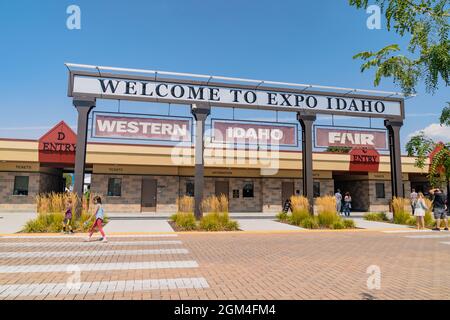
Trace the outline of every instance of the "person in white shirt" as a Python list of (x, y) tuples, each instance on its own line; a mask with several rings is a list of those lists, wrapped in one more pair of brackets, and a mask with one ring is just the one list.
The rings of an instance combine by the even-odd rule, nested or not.
[(417, 228), (418, 230), (423, 229), (425, 229), (425, 225), (424, 218), (426, 211), (429, 210), (425, 202), (423, 193), (419, 191), (418, 196), (416, 200), (414, 215), (416, 216)]
[(335, 193), (336, 205), (336, 210), (339, 215), (341, 213), (342, 201), (342, 195), (340, 189), (337, 189), (337, 192)]

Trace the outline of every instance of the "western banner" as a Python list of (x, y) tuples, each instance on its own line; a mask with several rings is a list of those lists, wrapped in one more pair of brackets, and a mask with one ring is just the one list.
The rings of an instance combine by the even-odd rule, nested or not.
[(337, 128), (322, 126), (315, 126), (315, 146), (319, 147), (342, 146), (340, 147), (362, 148), (360, 147), (373, 148), (383, 150), (387, 150), (387, 134), (385, 130), (367, 129)]
[(174, 117), (168, 118), (155, 116), (147, 117), (143, 115), (138, 115), (119, 113), (98, 113), (94, 112), (92, 128), (92, 138), (99, 138), (133, 139), (148, 140), (171, 141), (191, 141), (191, 119), (187, 117)]
[(269, 145), (292, 146), (297, 146), (297, 125), (293, 124), (285, 124), (275, 125), (262, 122), (230, 121), (222, 120), (212, 120), (212, 127), (213, 131), (212, 136), (212, 142), (225, 143), (261, 144)]

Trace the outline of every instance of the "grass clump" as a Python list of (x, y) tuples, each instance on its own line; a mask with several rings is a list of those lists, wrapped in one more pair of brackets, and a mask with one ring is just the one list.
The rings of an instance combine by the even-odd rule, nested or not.
[(377, 222), (389, 221), (389, 220), (385, 212), (378, 212), (374, 213), (368, 213), (364, 215), (364, 219), (370, 221), (379, 221)]
[(177, 228), (183, 231), (197, 230), (210, 231), (231, 231), (238, 230), (238, 225), (237, 221), (231, 220), (228, 213), (228, 198), (224, 195), (219, 196), (221, 197), (211, 196), (206, 198), (202, 201), (201, 208), (205, 214), (200, 221), (196, 221), (194, 213), (194, 198), (186, 196), (177, 199), (178, 212), (170, 217)]
[(308, 229), (318, 229), (319, 227), (319, 225), (317, 221), (317, 217), (313, 216), (309, 216), (309, 217), (302, 220), (300, 224), (300, 228), (301, 227)]
[[(94, 220), (88, 220), (92, 217), (87, 208), (83, 208), (80, 215), (78, 216), (75, 209), (80, 203), (81, 201), (75, 193), (58, 193), (52, 192), (45, 194), (40, 194), (35, 198), (37, 211), (37, 217), (26, 222), (21, 232), (26, 233), (52, 233), (61, 232), (63, 229), (63, 223), (65, 215), (67, 201), (71, 199), (72, 207), (72, 218), (70, 224), (74, 232), (87, 232), (90, 228)], [(105, 225), (109, 220), (105, 214), (104, 221)]]
[(410, 204), (410, 200), (405, 198), (398, 197), (394, 197), (392, 201), (393, 216), (393, 222), (396, 224), (410, 224), (407, 222), (410, 222), (411, 215), (407, 208), (409, 208)]

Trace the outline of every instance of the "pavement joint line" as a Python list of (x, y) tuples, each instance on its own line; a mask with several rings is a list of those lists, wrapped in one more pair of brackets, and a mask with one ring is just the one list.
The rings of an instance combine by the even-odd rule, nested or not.
[(177, 245), (182, 244), (182, 241), (176, 240), (162, 240), (160, 241), (108, 241), (110, 242), (92, 241), (88, 242), (80, 241), (65, 242), (61, 241), (55, 242), (0, 242), (0, 247), (61, 247), (78, 246), (82, 247), (89, 246), (136, 246), (159, 245)]
[(432, 230), (386, 230), (388, 231), (383, 231), (383, 233), (430, 233), (435, 232)]
[[(219, 234), (223, 235), (224, 234), (240, 235), (251, 234), (267, 234), (276, 233), (280, 234), (295, 233), (316, 233), (337, 232), (335, 233), (344, 232), (373, 232), (396, 231), (403, 231), (406, 229), (398, 227), (398, 229), (392, 228), (374, 228), (366, 229), (362, 228), (348, 229), (309, 229), (287, 230), (270, 230), (234, 231), (177, 231), (176, 233), (177, 235), (192, 234), (202, 235), (207, 234), (212, 235)], [(128, 233), (125, 235), (140, 235), (142, 236), (147, 235), (170, 234), (174, 233), (148, 232), (139, 232), (137, 233)], [(0, 239), (6, 236), (16, 235), (18, 234), (4, 234), (0, 235)], [(115, 235), (122, 235), (122, 233), (109, 233), (108, 237)], [(47, 233), (46, 236), (50, 236)]]
[[(88, 235), (84, 234), (64, 235), (58, 234), (53, 235), (26, 235), (22, 236), (18, 235), (12, 235), (0, 236), (3, 239), (56, 239), (61, 238), (65, 239), (76, 238), (86, 238)], [(178, 237), (178, 234), (152, 234), (144, 235), (146, 234), (129, 235), (114, 234), (106, 236), (109, 238), (144, 238), (149, 237), (147, 238), (166, 237)]]
[(0, 265), (0, 273), (40, 273), (63, 272), (67, 272), (69, 267), (77, 266), (81, 272), (92, 271), (126, 270), (158, 269), (169, 269), (192, 268), (198, 268), (198, 263), (193, 260), (182, 260), (178, 261), (154, 261), (132, 262), (127, 262), (121, 263), (117, 262), (111, 263), (99, 263), (77, 264), (76, 263), (70, 264), (31, 265)]
[(429, 239), (446, 238), (450, 238), (450, 234), (443, 234), (445, 235), (439, 234), (435, 234), (433, 235), (419, 235), (409, 236), (405, 236), (405, 238), (418, 239)]
[(21, 296), (39, 296), (51, 294), (52, 295), (68, 295), (96, 293), (107, 293), (136, 291), (163, 290), (190, 289), (205, 289), (209, 288), (208, 282), (202, 277), (196, 278), (182, 278), (160, 279), (152, 279), (136, 280), (132, 283), (123, 281), (85, 282), (80, 283), (78, 288), (69, 288), (66, 283), (52, 283), (28, 284), (0, 285), (0, 297), (7, 297), (9, 298)]
[(178, 248), (169, 249), (127, 250), (120, 250), (90, 251), (59, 251), (55, 252), (49, 251), (41, 251), (19, 252), (3, 252), (0, 257), (1, 258), (40, 258), (63, 257), (93, 257), (116, 256), (145, 255), (182, 254), (187, 254), (190, 252), (186, 249)]

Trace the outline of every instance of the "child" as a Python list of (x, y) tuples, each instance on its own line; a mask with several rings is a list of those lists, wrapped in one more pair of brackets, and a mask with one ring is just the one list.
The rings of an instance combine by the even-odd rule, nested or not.
[(66, 208), (65, 215), (63, 223), (63, 233), (74, 233), (72, 229), (71, 223), (72, 215), (72, 200), (70, 199), (69, 198), (66, 202)]
[(88, 239), (85, 241), (90, 241), (93, 233), (94, 233), (96, 227), (103, 237), (99, 239), (101, 240), (99, 241), (106, 242), (107, 242), (107, 239), (102, 227), (102, 225), (104, 217), (104, 210), (102, 206), (102, 202), (100, 197), (96, 196), (94, 199), (95, 208), (94, 212), (91, 217), (92, 218), (95, 214), (95, 220), (91, 228), (90, 227), (89, 235)]

